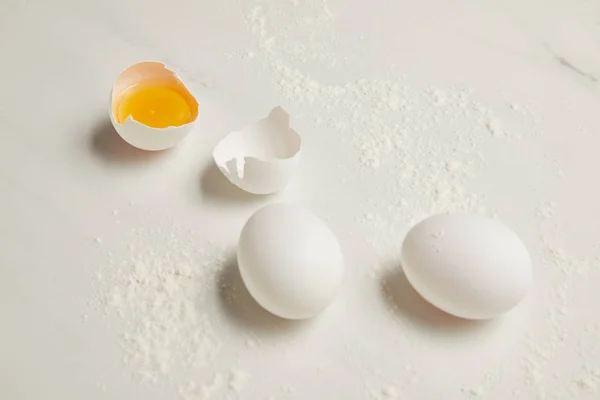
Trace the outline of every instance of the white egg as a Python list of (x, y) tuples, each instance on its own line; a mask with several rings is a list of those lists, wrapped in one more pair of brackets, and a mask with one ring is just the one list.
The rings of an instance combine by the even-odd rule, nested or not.
[(257, 211), (247, 222), (243, 228), (240, 236), (237, 255), (239, 268), (242, 278), (248, 290), (253, 297), (263, 308), (280, 317), (290, 319), (303, 319), (313, 317), (327, 307), (336, 295), (343, 279), (344, 271), (342, 251), (336, 237), (324, 221), (300, 206), (284, 204), (267, 205)]
[(412, 228), (407, 235), (402, 246), (401, 261), (407, 279), (422, 296), (431, 303), (446, 312), (467, 319), (486, 319), (493, 318), (509, 310), (519, 303), (529, 291), (533, 278), (530, 256), (525, 246), (518, 236), (502, 223), (479, 215), (463, 214), (433, 216), (424, 220)]

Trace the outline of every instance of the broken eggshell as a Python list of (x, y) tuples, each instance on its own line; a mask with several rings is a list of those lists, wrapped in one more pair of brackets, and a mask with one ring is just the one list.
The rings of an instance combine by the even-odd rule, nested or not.
[[(192, 129), (198, 115), (198, 102), (179, 78), (175, 72), (167, 68), (162, 62), (141, 62), (132, 65), (120, 73), (116, 80), (111, 92), (109, 113), (111, 122), (118, 134), (129, 144), (142, 150), (155, 151), (167, 149), (173, 146), (187, 135)], [(164, 128), (155, 128), (147, 126), (135, 120), (130, 115), (122, 124), (117, 121), (117, 111), (127, 91), (133, 87), (148, 82), (160, 82), (165, 84), (177, 86), (185, 97), (193, 112), (193, 118), (191, 122), (178, 126), (171, 126)]]
[(301, 146), (301, 136), (290, 127), (289, 114), (281, 107), (275, 107), (267, 117), (240, 130), (230, 133), (218, 143), (213, 152), (213, 158), (220, 171), (224, 174), (231, 183), (248, 192), (255, 194), (268, 194), (277, 192), (285, 188), (292, 176), (299, 161)]

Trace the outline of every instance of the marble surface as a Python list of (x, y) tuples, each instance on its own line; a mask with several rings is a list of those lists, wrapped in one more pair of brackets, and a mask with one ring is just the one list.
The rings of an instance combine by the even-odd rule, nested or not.
[[(21, 1), (4, 0), (0, 8), (1, 89), (0, 99), (0, 225), (0, 398), (5, 399), (286, 399), (597, 399), (600, 395), (600, 319), (598, 314), (600, 271), (598, 252), (600, 191), (597, 187), (600, 116), (600, 2), (579, 0), (442, 1), (228, 0)], [(290, 325), (264, 314), (240, 288), (234, 302), (223, 301), (223, 290), (239, 285), (234, 269), (220, 272), (199, 311), (209, 319), (221, 345), (213, 360), (187, 376), (175, 367), (152, 383), (138, 379), (136, 365), (124, 361), (122, 317), (98, 305), (99, 271), (109, 274), (131, 231), (163, 227), (159, 232), (193, 231), (199, 246), (223, 246), (230, 260), (242, 222), (259, 206), (277, 200), (301, 202), (328, 220), (346, 251), (348, 273), (338, 300), (320, 317), (303, 325)], [(403, 280), (396, 261), (398, 246), (411, 223), (428, 213), (459, 208), (491, 213), (513, 227), (531, 250), (537, 282), (530, 296), (507, 317), (485, 324), (472, 324), (441, 314), (422, 301)], [(161, 60), (178, 71), (199, 99), (201, 122), (194, 133), (175, 149), (157, 154), (140, 152), (126, 145), (112, 130), (107, 116), (109, 90), (120, 70), (140, 60)], [(294, 127), (305, 135), (306, 150), (297, 179), (284, 193), (270, 198), (247, 196), (232, 189), (211, 164), (211, 148), (227, 133), (263, 116), (275, 104), (282, 104), (293, 116)], [(185, 392), (190, 382), (202, 387), (217, 382), (220, 376), (225, 381), (212, 390)], [(454, 157), (440, 174), (430, 172), (444, 157)], [(429, 201), (448, 185), (449, 200)], [(403, 133), (393, 147), (396, 125)], [(384, 97), (397, 89), (399, 98)]]

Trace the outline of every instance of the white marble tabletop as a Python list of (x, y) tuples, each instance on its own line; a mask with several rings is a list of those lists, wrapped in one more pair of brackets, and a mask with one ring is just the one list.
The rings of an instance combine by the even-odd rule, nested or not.
[[(59, 399), (446, 399), (598, 399), (600, 395), (600, 294), (598, 154), (600, 147), (600, 2), (587, 0), (456, 1), (220, 0), (3, 1), (0, 7), (0, 239), (0, 398), (10, 400)], [(523, 238), (534, 260), (535, 287), (525, 301), (504, 317), (488, 323), (464, 322), (439, 312), (419, 298), (403, 278), (396, 258), (406, 230), (425, 215), (456, 210), (481, 212), (501, 218)], [(289, 323), (268, 315), (248, 297), (235, 268), (235, 245), (240, 228), (251, 213), (264, 204), (278, 200), (304, 204), (328, 220), (345, 250), (347, 272), (341, 294), (321, 316), (305, 323)], [(143, 60), (162, 61), (177, 71), (201, 103), (196, 131), (171, 151), (147, 154), (130, 147), (116, 135), (108, 119), (108, 94), (117, 74), (128, 65)], [(230, 186), (211, 163), (211, 149), (226, 133), (258, 119), (279, 103), (291, 113), (293, 126), (304, 136), (305, 150), (297, 178), (282, 194), (265, 198), (246, 195)]]

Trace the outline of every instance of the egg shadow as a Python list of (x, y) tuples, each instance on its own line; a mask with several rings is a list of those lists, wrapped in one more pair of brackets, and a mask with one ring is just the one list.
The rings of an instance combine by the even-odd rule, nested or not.
[(400, 265), (396, 265), (395, 268), (390, 268), (383, 276), (381, 280), (381, 286), (382, 294), (389, 307), (401, 318), (409, 321), (425, 329), (442, 334), (461, 335), (468, 333), (475, 333), (490, 327), (493, 323), (486, 320), (471, 320), (459, 318), (445, 312), (437, 308), (423, 298), (412, 286), (406, 277)]
[(109, 118), (105, 118), (97, 122), (91, 132), (90, 139), (90, 146), (91, 152), (99, 158), (108, 163), (117, 164), (133, 164), (149, 162), (156, 159), (160, 158), (166, 154), (169, 150), (157, 151), (147, 151), (139, 149), (125, 142), (119, 135), (114, 128)]
[(243, 205), (262, 204), (273, 199), (276, 195), (272, 194), (266, 195), (258, 195), (246, 192), (233, 184), (223, 175), (212, 160), (204, 169), (201, 174), (200, 181), (200, 192), (203, 199), (208, 203), (218, 204), (219, 206), (230, 205), (238, 206)]
[(237, 263), (236, 256), (231, 256), (217, 279), (219, 303), (225, 314), (230, 320), (242, 329), (262, 333), (277, 335), (297, 330), (306, 325), (305, 321), (297, 320), (289, 320), (278, 317), (262, 308), (253, 298), (246, 288), (239, 271)]

